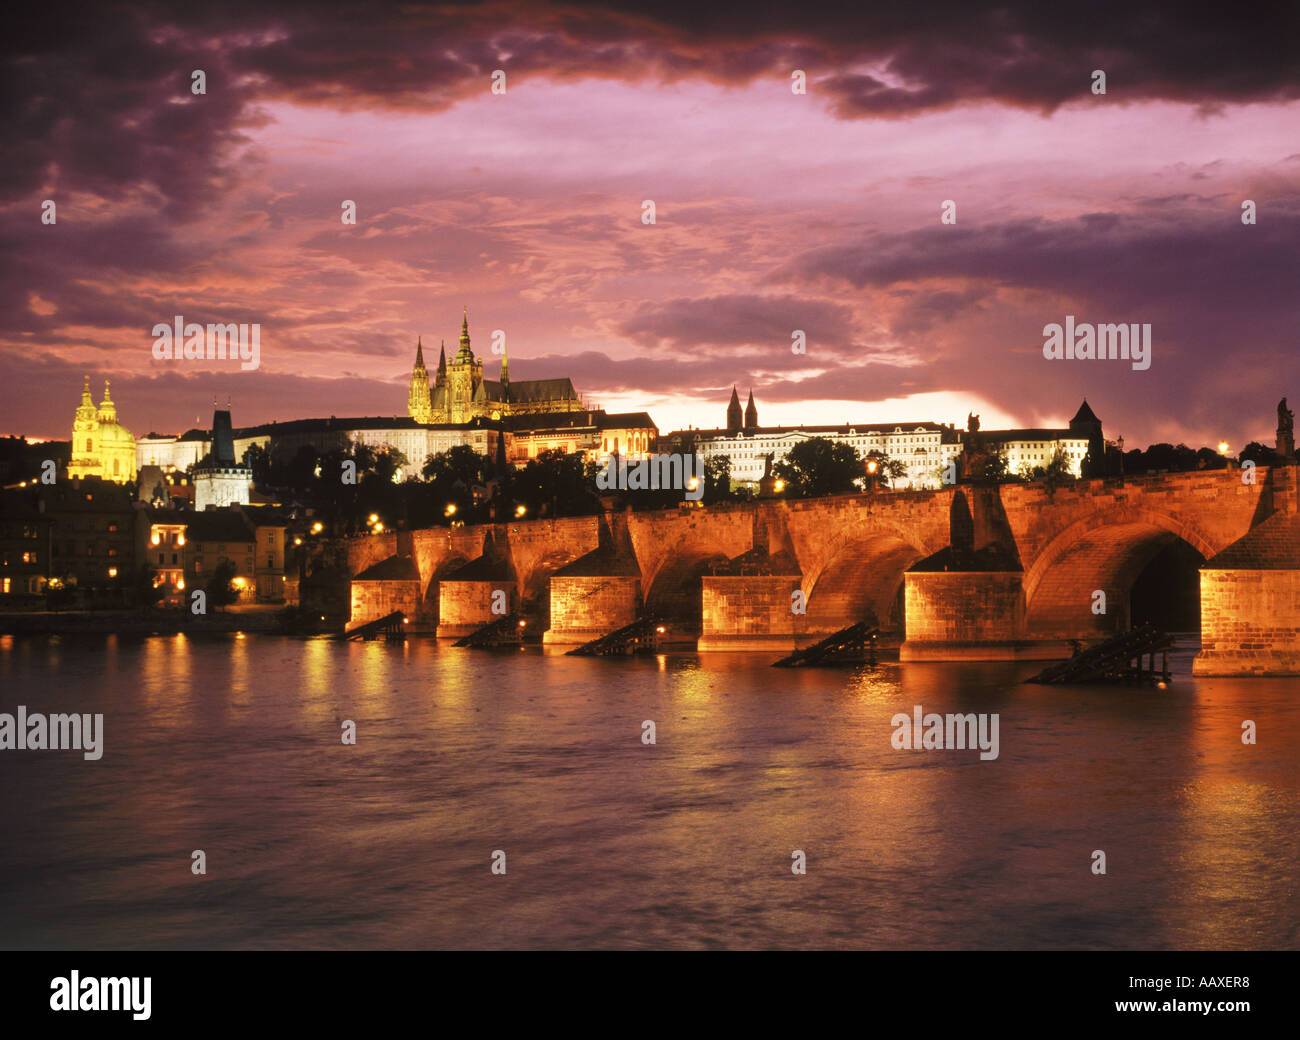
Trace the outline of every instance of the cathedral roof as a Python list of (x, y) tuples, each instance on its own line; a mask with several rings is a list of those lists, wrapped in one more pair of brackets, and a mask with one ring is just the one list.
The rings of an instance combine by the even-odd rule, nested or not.
[[(515, 403), (528, 403), (552, 400), (566, 400), (577, 401), (579, 398), (570, 378), (509, 381), (510, 400)], [(484, 380), (484, 384), (490, 384), (489, 395), (499, 400), (501, 393), (501, 383)]]

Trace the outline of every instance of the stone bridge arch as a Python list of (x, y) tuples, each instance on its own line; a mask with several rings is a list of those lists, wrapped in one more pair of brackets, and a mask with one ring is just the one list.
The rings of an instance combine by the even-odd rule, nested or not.
[(826, 634), (873, 614), (884, 628), (904, 628), (901, 600), (905, 572), (914, 564), (948, 546), (950, 539), (951, 492), (897, 492), (859, 495), (789, 504), (784, 521), (802, 576), (801, 587), (805, 595), (808, 612), (801, 626), (809, 635)]
[[(1166, 547), (1178, 539), (1190, 546), (1205, 562), (1224, 547), (1213, 535), (1188, 518), (1152, 508), (1129, 505), (1103, 506), (1068, 525), (1046, 544), (1028, 566), (1023, 581), (1026, 632), (1032, 639), (1097, 638), (1125, 629), (1129, 622), (1129, 597), (1140, 573)], [(1105, 592), (1106, 613), (1093, 613), (1094, 592)]]
[[(754, 529), (755, 511), (753, 505), (687, 510), (624, 513), (628, 541), (641, 572), (641, 585), (648, 611), (658, 606), (690, 618), (697, 627), (701, 613), (701, 581), (711, 563), (732, 559), (754, 549)], [(694, 589), (695, 603), (689, 607), (684, 598), (688, 589)]]
[(830, 633), (856, 621), (873, 617), (886, 629), (903, 629), (902, 593), (905, 571), (940, 548), (919, 545), (915, 536), (891, 523), (877, 523), (857, 531), (842, 533), (823, 547), (816, 557), (805, 564), (802, 583), (807, 608), (806, 629), (810, 635)]

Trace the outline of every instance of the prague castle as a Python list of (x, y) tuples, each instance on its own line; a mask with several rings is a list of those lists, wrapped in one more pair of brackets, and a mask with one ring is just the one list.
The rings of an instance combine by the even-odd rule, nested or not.
[(93, 404), (87, 375), (83, 388), (81, 404), (76, 411), (73, 426), (70, 463), (68, 469), (69, 477), (95, 476), (119, 483), (125, 483), (133, 479), (137, 473), (136, 442), (130, 431), (118, 424), (115, 405), (110, 396), (109, 381), (105, 382), (104, 398), (98, 408)]
[(417, 342), (417, 352), (408, 392), (408, 415), (420, 424), (462, 424), (477, 418), (495, 419), (527, 413), (567, 413), (583, 411), (584, 407), (569, 378), (510, 382), (508, 358), (503, 349), (499, 381), (484, 380), (482, 359), (476, 359), (471, 348), (466, 313), (463, 318), (458, 350), (452, 362), (448, 363), (444, 345), (432, 385), (423, 357), (422, 340)]

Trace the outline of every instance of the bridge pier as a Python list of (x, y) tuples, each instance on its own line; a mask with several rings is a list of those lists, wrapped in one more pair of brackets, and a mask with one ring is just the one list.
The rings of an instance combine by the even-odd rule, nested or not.
[(1023, 573), (1018, 571), (910, 571), (905, 574), (905, 640), (900, 648), (900, 662), (983, 660), (1038, 660), (1070, 657), (1071, 650), (1068, 639), (1033, 639), (1026, 634)]
[(545, 645), (581, 645), (631, 623), (640, 616), (642, 598), (640, 576), (622, 575), (556, 575), (550, 577), (550, 626), (542, 638)]
[[(439, 612), (437, 638), (457, 639), (470, 634), (504, 615), (516, 611), (518, 604), (518, 584), (512, 581), (498, 580), (461, 580), (450, 578), (438, 582)], [(492, 608), (496, 592), (505, 592), (505, 610), (494, 612)]]
[(792, 611), (792, 593), (800, 587), (801, 578), (797, 575), (707, 575), (702, 578), (702, 633), (697, 645), (699, 651), (772, 650), (789, 651), (797, 648), (796, 616)]
[(1201, 650), (1192, 663), (1194, 676), (1277, 676), (1300, 675), (1300, 517), (1294, 512), (1278, 512), (1208, 562), (1201, 571)]

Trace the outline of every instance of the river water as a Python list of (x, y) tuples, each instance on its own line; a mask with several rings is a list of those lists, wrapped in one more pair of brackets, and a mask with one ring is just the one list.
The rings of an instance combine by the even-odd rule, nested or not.
[[(0, 637), (0, 711), (104, 713), (104, 756), (87, 762), (79, 751), (0, 750), (0, 946), (7, 948), (1297, 948), (1300, 934), (1300, 679), (1190, 679), (1190, 650), (1176, 653), (1170, 689), (1022, 685), (1033, 664), (898, 665), (821, 670), (773, 670), (770, 655), (684, 654), (632, 660), (566, 658), (552, 651), (462, 651), (415, 638), (402, 646), (238, 635), (175, 637)], [(918, 705), (928, 712), (998, 713), (999, 757), (982, 761), (977, 750), (895, 750), (890, 719)], [(192, 851), (205, 851), (207, 875), (191, 873)], [(340, 742), (344, 720), (356, 722), (356, 746)], [(1256, 722), (1258, 744), (1241, 743), (1245, 719)], [(793, 851), (806, 854), (806, 875), (791, 873)], [(657, 744), (642, 743), (643, 721), (655, 722)], [(1105, 852), (1106, 874), (1093, 874), (1093, 850)], [(505, 852), (505, 874), (490, 870), (495, 850)]]

